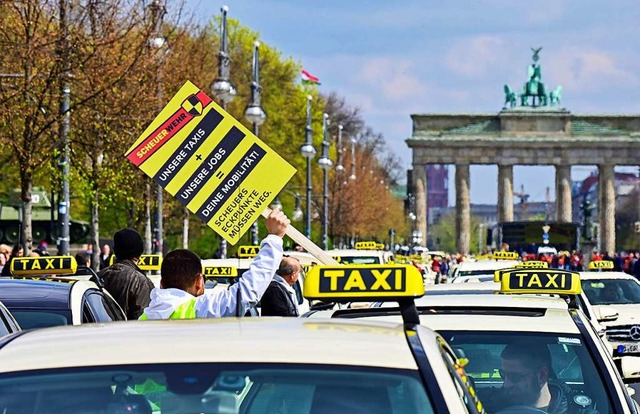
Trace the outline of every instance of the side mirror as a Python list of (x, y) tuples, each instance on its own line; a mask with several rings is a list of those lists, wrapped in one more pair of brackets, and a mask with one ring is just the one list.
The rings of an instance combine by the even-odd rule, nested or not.
[(620, 369), (621, 375), (624, 380), (633, 380), (631, 382), (640, 382), (640, 357), (636, 356), (624, 356), (620, 358)]
[(593, 308), (596, 319), (600, 322), (609, 322), (617, 320), (620, 314), (613, 307), (607, 306), (601, 305), (603, 306), (594, 306)]

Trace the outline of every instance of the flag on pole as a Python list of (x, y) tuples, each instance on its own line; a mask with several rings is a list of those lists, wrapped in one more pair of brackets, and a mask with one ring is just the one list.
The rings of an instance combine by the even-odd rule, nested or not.
[(301, 70), (301, 75), (302, 83), (305, 84), (309, 84), (320, 85), (320, 83), (319, 78), (316, 77), (304, 70)]

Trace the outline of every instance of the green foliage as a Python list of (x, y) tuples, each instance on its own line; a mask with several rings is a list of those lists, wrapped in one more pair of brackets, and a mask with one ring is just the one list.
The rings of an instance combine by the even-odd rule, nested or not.
[[(451, 211), (443, 215), (437, 223), (432, 228), (433, 237), (436, 244), (436, 249), (442, 250), (448, 252), (457, 252), (456, 238), (455, 211)], [(471, 215), (470, 228), (470, 245), (469, 243), (470, 252), (481, 252), (486, 238), (484, 234), (480, 237), (483, 244), (479, 250), (479, 245), (478, 245), (481, 220), (477, 216)]]

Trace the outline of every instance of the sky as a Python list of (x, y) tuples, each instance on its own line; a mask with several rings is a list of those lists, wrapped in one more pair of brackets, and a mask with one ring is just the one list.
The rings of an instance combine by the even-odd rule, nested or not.
[[(525, 1), (503, 0), (421, 0), (341, 0), (306, 1), (294, 0), (238, 0), (227, 2), (229, 15), (260, 34), (260, 39), (301, 63), (305, 70), (320, 78), (322, 93), (334, 91), (345, 98), (348, 104), (359, 107), (367, 124), (383, 134), (392, 152), (399, 157), (404, 169), (411, 169), (411, 152), (405, 141), (412, 133), (411, 114), (428, 113), (498, 113), (504, 102), (503, 84), (519, 90), (527, 78), (527, 66), (531, 61), (531, 47), (543, 47), (540, 56), (542, 79), (548, 90), (563, 85), (562, 106), (576, 114), (640, 114), (640, 8), (637, 0), (545, 0)], [(554, 200), (554, 167), (516, 167), (514, 171), (514, 188), (531, 194), (531, 201), (545, 201), (547, 186)], [(497, 198), (497, 166), (471, 166), (471, 203), (495, 203)], [(210, 0), (186, 0), (186, 8), (205, 21), (220, 13), (221, 4)], [(579, 166), (572, 169), (573, 180), (582, 179), (592, 172), (595, 166)], [(456, 199), (450, 188), (450, 202)], [(449, 183), (454, 183), (452, 167)], [(616, 171), (630, 171), (622, 167)]]

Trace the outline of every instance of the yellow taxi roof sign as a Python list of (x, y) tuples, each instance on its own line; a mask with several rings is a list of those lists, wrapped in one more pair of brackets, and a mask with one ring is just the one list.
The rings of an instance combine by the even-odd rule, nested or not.
[(12, 260), (10, 269), (12, 274), (17, 276), (22, 275), (47, 275), (54, 274), (58, 275), (75, 274), (77, 270), (77, 263), (74, 257), (68, 256), (43, 256), (41, 257), (16, 257)]
[(246, 245), (244, 246), (239, 246), (238, 253), (238, 257), (241, 258), (251, 258), (257, 256), (258, 253), (260, 249), (260, 246), (254, 245)]
[(517, 268), (542, 268), (544, 269), (549, 268), (549, 263), (545, 261), (539, 260), (533, 260), (529, 261), (523, 262), (514, 266)]
[(501, 283), (500, 293), (555, 294), (577, 295), (581, 293), (580, 273), (561, 270), (549, 269), (510, 269), (507, 271), (502, 272), (500, 283)]
[(376, 250), (378, 244), (374, 241), (363, 241), (359, 242), (355, 242), (355, 249), (358, 250)]
[(150, 271), (159, 271), (161, 268), (162, 260), (162, 256), (158, 254), (144, 254), (141, 255), (137, 265), (141, 270)]
[(329, 266), (319, 265), (312, 268), (306, 276), (304, 286), (304, 296), (309, 299), (316, 299), (332, 301), (348, 301), (393, 300), (399, 298), (412, 298), (424, 296), (424, 284), (421, 274), (414, 266), (403, 264), (386, 265), (359, 265)]
[(503, 251), (493, 252), (493, 259), (498, 260), (515, 260), (519, 259), (519, 254), (516, 252)]
[(384, 250), (385, 246), (383, 243), (376, 243), (376, 249), (379, 250)]
[(203, 275), (206, 277), (213, 278), (222, 277), (220, 278), (237, 277), (238, 275), (237, 268), (229, 266), (204, 266), (203, 269)]
[(591, 270), (599, 270), (603, 269), (610, 270), (614, 268), (614, 264), (613, 261), (606, 261), (603, 260), (599, 261), (593, 261), (589, 262), (588, 268)]

